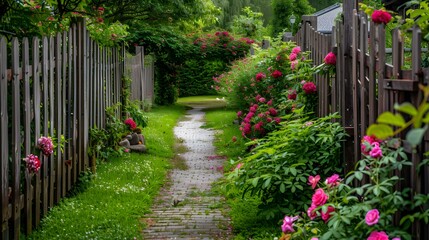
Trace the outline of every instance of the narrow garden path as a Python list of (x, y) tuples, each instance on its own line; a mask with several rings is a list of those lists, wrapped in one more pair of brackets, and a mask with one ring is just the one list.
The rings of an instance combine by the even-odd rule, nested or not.
[(214, 133), (212, 130), (200, 128), (204, 123), (204, 117), (203, 106), (194, 106), (193, 109), (187, 111), (186, 118), (177, 124), (174, 130), (176, 136), (182, 143), (187, 150), (184, 154), (177, 155), (183, 162), (181, 167), (171, 170), (169, 174), (169, 183), (166, 187), (162, 189), (152, 208), (152, 213), (146, 216), (144, 220), (148, 227), (143, 232), (144, 239), (229, 239), (231, 232), (229, 225), (229, 220), (223, 215), (223, 201), (222, 197), (218, 196), (211, 191), (211, 185), (217, 180), (222, 177), (224, 159), (215, 155), (215, 149), (213, 145), (214, 137)]

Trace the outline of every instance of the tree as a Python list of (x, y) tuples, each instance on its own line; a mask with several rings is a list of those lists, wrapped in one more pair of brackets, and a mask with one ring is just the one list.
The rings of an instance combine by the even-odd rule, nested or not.
[(301, 22), (301, 16), (304, 15), (309, 14), (315, 11), (311, 6), (307, 0), (272, 0), (273, 10), (274, 14), (273, 19), (273, 31), (272, 35), (275, 36), (284, 31), (284, 29), (291, 29), (290, 16), (293, 14), (296, 18), (296, 22)]

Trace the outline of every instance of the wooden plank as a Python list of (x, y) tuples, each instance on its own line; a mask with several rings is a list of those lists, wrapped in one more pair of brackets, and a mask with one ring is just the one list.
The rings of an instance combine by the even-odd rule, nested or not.
[(386, 46), (385, 37), (385, 30), (383, 25), (381, 24), (377, 24), (376, 29), (376, 36), (378, 48), (378, 67), (376, 71), (377, 71), (378, 83), (378, 115), (379, 115), (385, 111), (387, 111), (388, 107), (387, 109), (388, 100), (386, 96), (387, 93), (383, 88), (384, 83), (383, 82), (386, 77), (385, 76), (386, 55), (385, 50), (385, 44)]
[(368, 126), (368, 82), (366, 78), (366, 60), (365, 56), (368, 48), (367, 41), (368, 32), (367, 31), (368, 28), (366, 15), (363, 14), (360, 18), (360, 41), (359, 67), (360, 93), (360, 133), (359, 135), (361, 139), (365, 134), (366, 130)]
[[(43, 118), (42, 131), (44, 136), (49, 136), (49, 105), (48, 101), (49, 85), (49, 45), (47, 37), (43, 37), (42, 42), (42, 70), (43, 88), (42, 92), (43, 100), (42, 107), (43, 105)], [(44, 217), (47, 213), (49, 204), (49, 187), (48, 189), (49, 184), (48, 169), (50, 157), (43, 156), (43, 163), (46, 163), (41, 166), (42, 170), (41, 175), (41, 184), (42, 206), (42, 214)]]
[(73, 184), (73, 161), (75, 161), (74, 154), (75, 150), (74, 145), (75, 140), (74, 131), (74, 110), (75, 102), (73, 97), (74, 77), (73, 73), (75, 64), (73, 52), (75, 48), (74, 45), (75, 41), (73, 40), (74, 34), (73, 35), (74, 27), (73, 25), (68, 32), (68, 54), (67, 87), (67, 106), (66, 123), (67, 129), (68, 149), (68, 153), (66, 159), (67, 163), (67, 191), (69, 191)]
[(377, 84), (375, 75), (376, 67), (376, 55), (375, 26), (374, 22), (370, 21), (369, 22), (370, 32), (370, 36), (369, 57), (368, 78), (369, 78), (368, 87), (368, 94), (369, 99), (368, 104), (369, 104), (368, 115), (369, 113), (368, 119), (368, 123), (369, 125), (375, 123), (378, 110), (378, 106), (376, 100)]
[(19, 239), (21, 217), (20, 198), (20, 180), (21, 176), (20, 172), (21, 164), (21, 142), (20, 129), (21, 125), (20, 112), (21, 108), (20, 101), (20, 92), (19, 69), (20, 62), (19, 57), (19, 43), (17, 38), (12, 38), (12, 69), (13, 73), (12, 88), (12, 119), (11, 119), (14, 124), (12, 124), (12, 136), (11, 138), (12, 144), (12, 205), (11, 238), (15, 239)]
[(78, 88), (77, 90), (78, 85), (77, 82), (78, 78), (77, 69), (78, 65), (77, 64), (78, 59), (77, 56), (77, 49), (79, 45), (76, 38), (77, 36), (77, 25), (73, 24), (71, 29), (72, 37), (71, 37), (73, 45), (72, 52), (72, 62), (71, 66), (72, 80), (71, 88), (72, 90), (71, 95), (72, 99), (70, 100), (73, 104), (72, 105), (72, 148), (71, 171), (72, 171), (71, 176), (71, 180), (72, 184), (76, 183), (78, 179), (78, 163), (79, 159), (77, 142), (78, 136), (77, 120), (78, 112), (78, 99), (77, 101), (78, 95), (77, 96)]
[(61, 52), (62, 37), (60, 33), (57, 33), (55, 40), (55, 75), (54, 84), (55, 92), (54, 100), (55, 98), (54, 107), (54, 125), (56, 132), (57, 149), (55, 150), (57, 154), (55, 161), (55, 187), (54, 200), (57, 204), (61, 199), (62, 173), (62, 155), (61, 146), (62, 124), (62, 102), (61, 104), (62, 96), (62, 64), (61, 64), (63, 60)]
[[(353, 106), (352, 105), (353, 112), (353, 116), (352, 120), (354, 133), (354, 149), (353, 164), (360, 159), (360, 147), (359, 124), (358, 119), (360, 119), (359, 112), (359, 85), (357, 73), (358, 72), (357, 57), (358, 59), (357, 51), (359, 40), (358, 17), (356, 11), (354, 11), (353, 16), (353, 27), (354, 31), (352, 33), (352, 68), (350, 77), (353, 79), (353, 102), (352, 100)], [(346, 91), (349, 86), (346, 85)], [(348, 72), (346, 67), (345, 71)], [(346, 64), (347, 66), (347, 61)]]
[(417, 81), (406, 79), (384, 79), (384, 89), (392, 90), (397, 91), (417, 92), (418, 92), (419, 88), (418, 87), (419, 82)]
[[(54, 119), (55, 112), (54, 89), (54, 84), (55, 60), (54, 62), (55, 56), (55, 45), (54, 38), (51, 36), (49, 39), (49, 80), (48, 84), (49, 94), (48, 98), (49, 110), (49, 135), (53, 137), (54, 135), (55, 122)], [(56, 162), (54, 156), (50, 156), (50, 160), (48, 160), (49, 166), (48, 165), (49, 183), (48, 191), (49, 193), (49, 198), (48, 207), (51, 208), (54, 206), (55, 179), (56, 181), (55, 174), (55, 168)]]
[[(66, 124), (68, 120), (66, 113), (67, 108), (66, 103), (67, 88), (68, 80), (67, 69), (68, 63), (67, 46), (68, 48), (67, 41), (68, 36), (65, 30), (62, 34), (62, 61), (61, 67), (62, 71), (61, 86), (61, 125), (61, 129), (62, 129), (61, 133), (67, 140), (69, 137)], [(61, 180), (62, 178), (61, 193), (61, 198), (65, 197), (67, 190), (67, 170), (65, 162), (68, 158), (68, 151), (69, 145), (68, 140), (64, 145), (64, 151), (61, 156), (60, 160), (60, 166), (62, 175)]]
[[(31, 153), (31, 145), (32, 141), (31, 136), (31, 117), (32, 113), (31, 109), (30, 92), (30, 79), (29, 75), (30, 69), (30, 62), (29, 53), (30, 51), (28, 38), (23, 38), (22, 43), (22, 69), (24, 93), (24, 107), (23, 111), (24, 121), (24, 155), (27, 156)], [(32, 178), (28, 171), (25, 171), (24, 194), (24, 208), (23, 215), (24, 233), (28, 234), (32, 232), (32, 188), (31, 184)]]
[[(40, 137), (41, 117), (41, 99), (40, 66), (40, 53), (39, 48), (40, 40), (35, 36), (32, 43), (33, 69), (33, 81), (34, 103), (34, 144), (37, 145), (37, 142)], [(33, 225), (37, 227), (40, 223), (41, 209), (41, 172), (35, 175), (34, 188), (34, 197), (33, 220)], [(45, 165), (45, 162), (43, 162), (43, 156), (41, 153), (39, 157), (43, 165)]]
[(0, 37), (0, 122), (2, 123), (0, 126), (0, 182), (1, 186), (0, 191), (0, 197), (1, 201), (0, 212), (1, 228), (0, 239), (9, 239), (8, 211), (9, 198), (8, 194), (9, 190), (9, 181), (8, 177), (9, 167), (8, 160), (9, 152), (8, 120), (8, 113), (7, 109), (8, 107), (7, 72), (7, 41), (5, 37)]
[(83, 23), (83, 37), (86, 41), (83, 47), (84, 56), (83, 69), (84, 83), (82, 84), (83, 88), (84, 95), (83, 93), (83, 120), (82, 133), (83, 155), (83, 160), (84, 162), (82, 170), (86, 171), (89, 167), (89, 161), (87, 151), (89, 136), (89, 124), (88, 103), (89, 105), (88, 96), (88, 91), (90, 78), (89, 75), (90, 70), (87, 59), (88, 59), (90, 55), (87, 46), (90, 46), (90, 38), (88, 33), (86, 29), (86, 25)]

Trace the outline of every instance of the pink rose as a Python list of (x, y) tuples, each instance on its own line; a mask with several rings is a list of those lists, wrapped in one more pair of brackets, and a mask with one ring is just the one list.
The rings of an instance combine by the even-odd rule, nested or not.
[(291, 53), (289, 57), (290, 62), (291, 61), (295, 61), (297, 58), (297, 54), (293, 53)]
[(372, 148), (369, 153), (370, 156), (374, 158), (379, 158), (383, 156), (383, 154), (378, 142), (375, 142), (371, 144)]
[(378, 232), (379, 231), (373, 231), (367, 239), (368, 240), (387, 240), (389, 239), (387, 234), (386, 233), (382, 231)]
[(271, 116), (276, 116), (278, 114), (276, 109), (275, 108), (271, 108), (268, 110)]
[(262, 97), (261, 98), (260, 97), (258, 101), (261, 103), (265, 103), (266, 101), (266, 99)]
[(307, 94), (311, 94), (316, 92), (317, 91), (316, 86), (313, 82), (306, 82), (302, 87), (305, 93)]
[(289, 90), (289, 92), (287, 98), (290, 100), (295, 100), (297, 96), (296, 90)]
[(269, 106), (271, 106), (273, 101), (272, 99), (268, 101), (267, 104)]
[(333, 52), (329, 52), (325, 57), (324, 60), (325, 64), (330, 65), (335, 65), (336, 63), (336, 56)]
[(258, 81), (258, 82), (262, 80), (262, 79), (266, 77), (266, 75), (264, 73), (260, 72), (256, 74), (256, 81)]
[(321, 218), (326, 222), (324, 223), (328, 222), (329, 218), (330, 220), (331, 214), (329, 213), (335, 212), (335, 208), (331, 206), (328, 206), (326, 213), (325, 214), (322, 210), (321, 213)]
[(325, 204), (329, 197), (328, 197), (322, 188), (318, 188), (315, 192), (312, 197), (312, 205), (313, 203), (316, 207), (321, 206)]
[(294, 70), (295, 70), (297, 63), (298, 65), (298, 60), (294, 60), (296, 61), (291, 61), (291, 69)]
[(237, 113), (237, 117), (243, 116), (241, 115), (243, 114), (242, 111), (238, 111)]
[(297, 54), (298, 54), (302, 51), (301, 50), (300, 46), (297, 46), (292, 49), (292, 53)]
[(373, 22), (376, 23), (381, 23), (388, 24), (390, 21), (392, 17), (389, 13), (383, 10), (375, 10), (371, 16)]
[(318, 207), (312, 204), (308, 209), (307, 212), (308, 217), (312, 220), (314, 220), (317, 216), (317, 212), (314, 210)]
[(315, 175), (317, 176), (312, 177), (314, 176), (309, 176), (308, 180), (308, 184), (312, 186), (312, 190), (313, 189), (317, 186), (317, 182), (318, 183), (320, 179), (320, 175)]
[(280, 70), (275, 70), (271, 75), (273, 76), (271, 77), (278, 78), (282, 76), (282, 72), (278, 71)]
[(236, 169), (240, 169), (243, 165), (243, 163), (238, 163), (235, 168)]
[(377, 224), (379, 219), (379, 211), (377, 209), (373, 209), (369, 211), (368, 211), (365, 217), (365, 221), (369, 226)]
[(332, 175), (333, 176), (327, 178), (326, 180), (326, 184), (331, 187), (338, 186), (340, 182), (341, 179), (340, 178), (338, 174), (336, 174)]

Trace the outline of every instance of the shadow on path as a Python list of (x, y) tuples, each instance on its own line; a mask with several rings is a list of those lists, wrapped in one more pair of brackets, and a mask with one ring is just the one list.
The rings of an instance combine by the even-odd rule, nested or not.
[(215, 149), (213, 145), (214, 137), (214, 133), (212, 130), (200, 128), (204, 123), (204, 106), (192, 105), (192, 109), (187, 111), (187, 115), (185, 119), (177, 124), (174, 130), (176, 136), (188, 150), (180, 156), (185, 162), (187, 166), (186, 170), (174, 169), (169, 172), (169, 183), (166, 187), (162, 189), (152, 208), (152, 213), (145, 216), (143, 220), (148, 227), (142, 232), (144, 239), (230, 239), (231, 233), (229, 221), (222, 212), (224, 206), (222, 197), (218, 196), (211, 192), (211, 184), (222, 177), (223, 163), (224, 159), (215, 155)]

